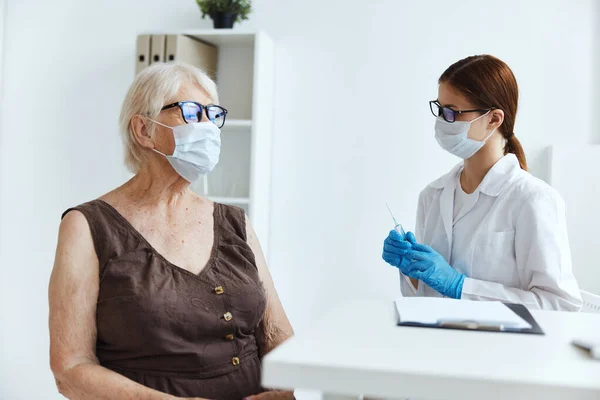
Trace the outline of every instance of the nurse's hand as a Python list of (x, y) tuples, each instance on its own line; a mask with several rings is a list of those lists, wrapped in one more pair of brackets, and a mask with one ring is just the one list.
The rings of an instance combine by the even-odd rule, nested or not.
[(405, 256), (412, 248), (413, 244), (417, 244), (416, 238), (412, 232), (408, 232), (404, 239), (396, 230), (392, 230), (384, 241), (383, 252), (383, 259), (389, 264), (402, 270), (410, 264), (410, 259), (406, 259)]
[(411, 250), (407, 251), (405, 257), (414, 260), (402, 272), (411, 278), (421, 280), (429, 286), (443, 295), (451, 298), (460, 299), (465, 276), (454, 269), (442, 256), (429, 246), (418, 244), (413, 244)]

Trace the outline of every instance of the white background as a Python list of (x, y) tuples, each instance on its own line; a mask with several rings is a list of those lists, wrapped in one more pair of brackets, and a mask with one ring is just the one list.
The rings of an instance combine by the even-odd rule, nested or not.
[[(515, 131), (526, 150), (533, 173), (547, 180), (547, 145), (600, 143), (599, 91), (600, 45), (593, 41), (599, 32), (600, 14), (597, 2), (586, 0), (420, 2), (391, 0), (258, 0), (251, 20), (239, 27), (265, 29), (276, 42), (276, 78), (271, 242), (270, 265), (285, 306), (297, 331), (307, 328), (313, 318), (336, 302), (359, 296), (394, 298), (397, 293), (397, 272), (380, 261), (381, 244), (392, 225), (383, 202), (389, 201), (399, 220), (413, 230), (418, 193), (427, 183), (448, 170), (458, 161), (438, 148), (433, 136), (433, 120), (426, 102), (437, 97), (437, 79), (447, 66), (465, 56), (482, 53), (494, 54), (511, 65), (521, 88), (521, 104)], [(0, 136), (0, 399), (59, 398), (48, 366), (47, 285), (52, 266), (60, 215), (66, 208), (96, 197), (118, 185), (128, 176), (122, 163), (122, 150), (116, 127), (121, 101), (133, 77), (135, 36), (140, 31), (208, 28), (211, 22), (201, 20), (195, 1), (76, 1), (6, 0), (3, 57), (4, 68)], [(582, 282), (584, 288), (597, 284)]]

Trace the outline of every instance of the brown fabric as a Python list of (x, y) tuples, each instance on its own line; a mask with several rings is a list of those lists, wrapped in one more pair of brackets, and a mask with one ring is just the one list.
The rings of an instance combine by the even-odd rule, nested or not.
[[(215, 204), (214, 219), (214, 244), (211, 257), (206, 267), (197, 275), (172, 264), (162, 257), (123, 216), (108, 204), (99, 199), (65, 211), (64, 215), (74, 209), (82, 212), (89, 224), (99, 262), (100, 284), (97, 308), (97, 337), (96, 354), (102, 365), (148, 387), (180, 397), (202, 397), (212, 399), (240, 399), (263, 391), (260, 385), (261, 368), (255, 334), (263, 317), (266, 305), (265, 293), (259, 278), (253, 252), (246, 242), (245, 212), (237, 207)], [(223, 289), (223, 294), (217, 294), (215, 290), (220, 285)], [(223, 316), (229, 312), (234, 317), (229, 321)], [(225, 337), (230, 334), (235, 334), (232, 341)], [(239, 365), (235, 365), (234, 357), (239, 358)]]

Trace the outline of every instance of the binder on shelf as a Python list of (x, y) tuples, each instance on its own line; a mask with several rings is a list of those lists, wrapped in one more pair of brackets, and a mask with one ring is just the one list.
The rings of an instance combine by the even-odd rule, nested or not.
[(151, 35), (151, 57), (150, 64), (157, 62), (165, 62), (165, 35)]
[(136, 41), (136, 67), (135, 72), (136, 74), (145, 68), (150, 65), (150, 35), (138, 35)]
[(194, 38), (183, 35), (166, 35), (166, 51), (165, 62), (181, 61), (199, 68), (208, 74), (214, 81), (216, 78), (218, 59), (218, 48), (210, 43), (204, 42)]

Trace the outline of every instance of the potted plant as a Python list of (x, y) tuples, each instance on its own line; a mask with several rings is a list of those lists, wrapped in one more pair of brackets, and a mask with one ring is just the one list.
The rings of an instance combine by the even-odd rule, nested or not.
[(202, 13), (202, 19), (209, 15), (213, 20), (214, 28), (217, 29), (228, 28), (232, 28), (235, 22), (248, 19), (248, 16), (252, 10), (250, 0), (196, 0), (197, 3)]

